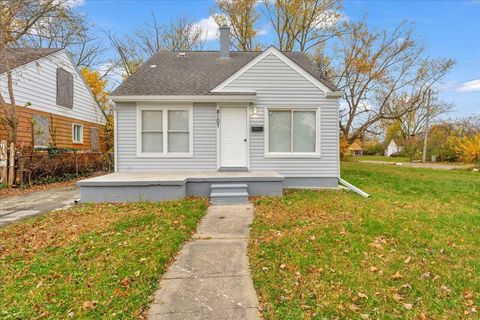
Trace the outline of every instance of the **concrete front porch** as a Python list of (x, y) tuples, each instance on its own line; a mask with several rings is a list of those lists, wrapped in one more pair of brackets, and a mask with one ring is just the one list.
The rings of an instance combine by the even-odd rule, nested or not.
[(244, 188), (249, 196), (257, 196), (261, 195), (272, 196), (282, 195), (284, 177), (276, 172), (271, 171), (259, 172), (215, 172), (173, 172), (169, 173), (153, 172), (129, 172), (115, 173), (83, 180), (76, 183), (80, 188), (81, 202), (87, 203), (112, 202), (130, 202), (176, 200), (189, 196), (195, 196), (210, 197), (213, 185), (232, 195), (228, 188), (233, 189)]

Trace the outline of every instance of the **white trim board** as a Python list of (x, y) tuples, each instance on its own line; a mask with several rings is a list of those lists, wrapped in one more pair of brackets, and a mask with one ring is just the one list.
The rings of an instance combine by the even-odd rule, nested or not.
[(214, 103), (221, 102), (255, 102), (257, 96), (252, 92), (244, 92), (247, 93), (251, 93), (253, 94), (237, 95), (167, 95), (154, 95), (150, 96), (146, 95), (113, 96), (110, 97), (112, 101), (117, 102), (193, 102), (210, 102)]
[(324, 92), (326, 94), (333, 92), (333, 91), (320, 81), (305, 70), (279, 50), (271, 45), (269, 48), (264, 51), (259, 55), (228, 78), (224, 81), (211, 90), (211, 92), (223, 92), (223, 89), (235, 80), (252, 67), (269, 55), (272, 54), (274, 55), (298, 73)]

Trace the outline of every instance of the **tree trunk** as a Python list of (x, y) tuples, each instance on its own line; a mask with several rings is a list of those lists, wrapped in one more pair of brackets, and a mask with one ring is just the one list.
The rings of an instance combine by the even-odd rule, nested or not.
[(10, 100), (8, 104), (3, 97), (0, 92), (0, 107), (5, 111), (5, 115), (4, 124), (7, 130), (8, 136), (8, 141), (11, 142), (16, 143), (17, 138), (18, 122), (18, 114), (16, 108), (14, 93), (12, 73), (10, 69), (7, 52), (6, 46), (2, 45), (1, 47), (3, 62), (6, 68), (7, 80), (7, 86)]

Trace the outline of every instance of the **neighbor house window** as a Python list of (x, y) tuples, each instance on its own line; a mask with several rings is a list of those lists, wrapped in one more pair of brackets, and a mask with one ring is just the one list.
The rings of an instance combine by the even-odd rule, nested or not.
[(83, 143), (83, 125), (74, 123), (72, 126), (72, 139), (73, 143)]
[(74, 86), (74, 82), (73, 75), (66, 71), (61, 68), (57, 68), (57, 89), (56, 104), (63, 107), (69, 108), (73, 108)]
[(167, 107), (161, 108), (139, 108), (139, 135), (139, 139), (141, 154), (159, 156), (166, 155), (191, 155), (192, 134), (191, 129), (191, 108), (171, 108)]
[(309, 109), (308, 110), (298, 109), (283, 109), (271, 110), (268, 110), (268, 153), (277, 154), (310, 154), (317, 153), (317, 111)]

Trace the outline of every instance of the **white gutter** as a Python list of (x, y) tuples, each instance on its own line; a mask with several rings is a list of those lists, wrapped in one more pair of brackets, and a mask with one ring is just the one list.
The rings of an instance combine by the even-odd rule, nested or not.
[(255, 102), (256, 98), (256, 95), (250, 95), (244, 94), (246, 95), (140, 95), (118, 96), (112, 96), (109, 98), (115, 102), (138, 102), (142, 101), (155, 102), (161, 101), (162, 102), (249, 102)]
[(358, 188), (351, 184), (339, 177), (338, 179), (340, 184), (341, 184), (349, 189), (362, 196), (363, 197), (367, 198), (371, 196), (362, 190)]

